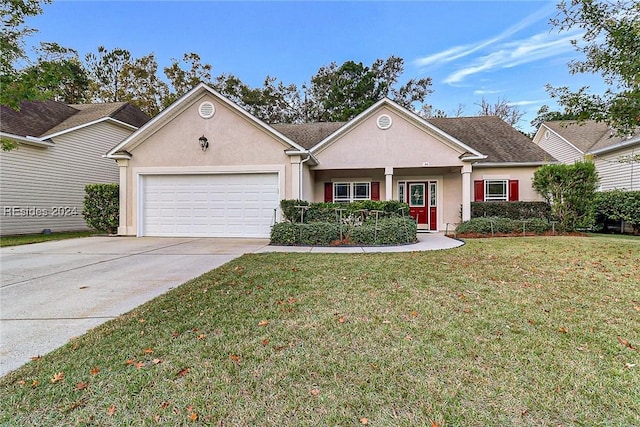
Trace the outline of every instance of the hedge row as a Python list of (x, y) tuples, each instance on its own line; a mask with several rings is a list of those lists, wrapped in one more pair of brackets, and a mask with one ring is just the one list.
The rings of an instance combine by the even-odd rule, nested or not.
[[(312, 203), (302, 200), (289, 200), (282, 200), (280, 204), (283, 215), (286, 221), (294, 223), (305, 222), (303, 223), (322, 222), (338, 222), (341, 214), (343, 219), (352, 216), (367, 217), (371, 216), (371, 211), (380, 211), (379, 217), (384, 217), (401, 216), (403, 209), (406, 216), (408, 213), (408, 204), (397, 201), (378, 201), (368, 200), (349, 203), (332, 203), (318, 202)], [(304, 210), (300, 206), (306, 207)], [(337, 210), (343, 210), (341, 213)]]
[(336, 222), (323, 222), (319, 221), (306, 223), (281, 222), (274, 225), (271, 231), (271, 243), (281, 245), (314, 245), (319, 246), (342, 245), (390, 245), (412, 243), (416, 241), (417, 225), (411, 218), (392, 217), (378, 219), (377, 224), (375, 219), (370, 218), (360, 225), (341, 225)]
[(532, 218), (524, 220), (516, 220), (508, 218), (494, 217), (482, 217), (480, 218), (474, 218), (458, 225), (455, 231), (459, 234), (471, 233), (476, 234), (487, 234), (502, 233), (506, 234), (523, 233), (523, 229), (528, 233), (542, 234), (552, 229), (552, 225), (547, 220), (540, 218)]
[(516, 220), (522, 220), (532, 218), (537, 218), (550, 219), (551, 209), (549, 204), (545, 202), (509, 202), (494, 201), (490, 202), (471, 202), (471, 218), (488, 217), (495, 217), (508, 218)]

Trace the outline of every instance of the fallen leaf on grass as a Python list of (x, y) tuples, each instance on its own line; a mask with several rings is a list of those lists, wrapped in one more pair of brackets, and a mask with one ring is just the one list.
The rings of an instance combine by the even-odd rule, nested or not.
[(33, 361), (40, 361), (42, 357), (41, 355), (37, 355), (37, 356), (30, 357), (30, 360)]
[(346, 321), (346, 320), (345, 316), (342, 316), (337, 320), (341, 323), (345, 323)]
[(136, 369), (140, 369), (146, 364), (142, 361), (138, 361), (140, 362), (135, 363), (135, 367)]
[(176, 376), (184, 376), (188, 374), (189, 372), (189, 368), (185, 367), (186, 368), (183, 368), (179, 371), (177, 372)]
[(56, 383), (61, 381), (64, 380), (64, 374), (63, 372), (59, 372), (55, 374), (54, 374), (51, 380), (52, 383)]
[(310, 393), (313, 396), (318, 396), (320, 394), (320, 390), (316, 388), (315, 388), (311, 390)]
[(148, 348), (144, 350), (143, 351), (144, 354), (149, 354), (153, 353), (153, 349), (152, 348)]
[(230, 358), (234, 363), (239, 364), (241, 359), (241, 356), (235, 354), (231, 354), (230, 357)]
[(568, 333), (568, 330), (566, 328), (562, 327), (561, 326), (558, 330), (559, 333)]
[(90, 371), (91, 375), (97, 375), (100, 371), (101, 370), (97, 367), (93, 367)]
[(127, 365), (131, 365), (135, 364), (135, 361), (133, 359), (129, 359), (124, 363)]
[(637, 351), (638, 349), (632, 345), (629, 341), (618, 336), (617, 338), (620, 343), (624, 346)]
[(199, 334), (201, 335), (197, 336), (197, 339), (200, 340), (204, 340), (206, 338), (206, 334)]
[(116, 410), (116, 406), (114, 405), (110, 406), (112, 407), (107, 408), (107, 411), (110, 416), (113, 416), (115, 414)]
[(636, 366), (636, 364), (632, 363), (626, 363), (625, 366), (627, 369), (630, 369)]
[(198, 415), (194, 412), (192, 412), (191, 414), (190, 412), (189, 419), (193, 422), (194, 422), (198, 419)]
[(431, 427), (440, 427), (440, 424), (439, 423), (434, 421), (434, 422), (431, 423)]
[(270, 323), (266, 320), (263, 320), (259, 322), (258, 325), (259, 326), (265, 326), (269, 324)]
[(360, 423), (364, 425), (368, 425), (368, 419), (364, 417), (362, 418), (360, 418)]
[(90, 384), (90, 383), (79, 382), (78, 384), (77, 382), (76, 388), (79, 390), (84, 390), (89, 388)]
[(262, 346), (265, 347), (268, 345), (269, 341), (268, 339), (264, 339), (263, 341), (262, 339)]
[(157, 358), (155, 359), (153, 359), (152, 362), (153, 364), (157, 364), (162, 363), (162, 360)]

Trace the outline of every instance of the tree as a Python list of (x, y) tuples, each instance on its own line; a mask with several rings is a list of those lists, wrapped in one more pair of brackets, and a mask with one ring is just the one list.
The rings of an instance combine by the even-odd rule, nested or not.
[(631, 134), (640, 124), (640, 48), (640, 3), (632, 0), (613, 0), (609, 1), (585, 0), (562, 0), (558, 5), (559, 13), (550, 23), (561, 31), (566, 31), (575, 27), (584, 29), (583, 43), (573, 40), (576, 50), (584, 54), (585, 59), (572, 61), (568, 65), (571, 74), (584, 73), (601, 74), (608, 89), (601, 95), (589, 93), (586, 86), (572, 92), (568, 87), (553, 87), (547, 84), (547, 90), (553, 98), (557, 98), (560, 105), (564, 106), (568, 113), (575, 116), (580, 120), (594, 120), (604, 122), (615, 128), (622, 135)]
[(598, 183), (598, 176), (593, 162), (577, 162), (573, 165), (559, 164), (544, 165), (535, 171), (533, 181), (533, 188), (551, 205), (551, 214), (558, 222), (559, 231), (573, 231), (577, 229), (589, 227), (593, 224), (595, 212), (594, 201)]
[(144, 112), (152, 117), (158, 114), (166, 104), (169, 93), (168, 85), (164, 81), (160, 80), (157, 74), (158, 68), (157, 62), (153, 53), (133, 60), (124, 64), (120, 73), (123, 94), (119, 98), (120, 101), (125, 101), (133, 103)]
[(195, 53), (185, 53), (181, 61), (188, 66), (187, 70), (183, 68), (180, 61), (176, 59), (172, 59), (171, 66), (164, 68), (164, 74), (169, 80), (173, 89), (165, 99), (164, 104), (165, 108), (177, 99), (202, 82), (211, 84), (211, 74), (212, 66), (209, 64), (202, 64), (200, 56)]
[(577, 116), (569, 112), (565, 112), (551, 111), (548, 105), (544, 105), (539, 108), (537, 115), (530, 123), (536, 130), (543, 122), (551, 121), (568, 120), (577, 120)]
[(524, 114), (517, 106), (511, 104), (506, 100), (498, 98), (495, 104), (491, 104), (483, 97), (479, 106), (480, 107), (477, 114), (481, 116), (497, 116), (513, 127), (517, 127), (517, 124)]
[(127, 49), (116, 48), (110, 51), (103, 46), (97, 47), (97, 54), (91, 53), (85, 56), (86, 65), (91, 79), (89, 90), (91, 100), (98, 102), (115, 102), (122, 101), (125, 94), (123, 78), (123, 71), (126, 65), (131, 62), (131, 54)]
[(303, 86), (305, 98), (304, 105), (305, 116), (307, 121), (344, 121), (349, 120), (368, 108), (383, 97), (388, 97), (404, 107), (411, 109), (417, 112), (423, 107), (413, 108), (414, 103), (423, 104), (426, 96), (433, 92), (430, 88), (432, 83), (430, 77), (417, 80), (413, 79), (401, 86), (397, 86), (399, 78), (404, 70), (404, 62), (402, 58), (391, 56), (386, 60), (378, 59), (369, 67), (353, 61), (348, 61), (339, 66), (334, 62), (326, 66), (321, 67), (311, 79), (310, 86)]
[(25, 26), (25, 19), (30, 16), (36, 16), (42, 13), (42, 4), (49, 4), (52, 0), (0, 0), (0, 13), (2, 17), (2, 26), (3, 30), (0, 34), (0, 75), (5, 76), (14, 72), (14, 63), (18, 60), (25, 57), (23, 38), (28, 35), (38, 31)]

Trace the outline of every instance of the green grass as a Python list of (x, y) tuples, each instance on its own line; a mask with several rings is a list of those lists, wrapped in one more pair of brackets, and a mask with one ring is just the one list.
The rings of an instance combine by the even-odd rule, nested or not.
[(13, 246), (37, 243), (56, 240), (61, 240), (82, 237), (87, 237), (95, 234), (95, 231), (78, 231), (74, 232), (63, 232), (47, 234), (38, 234), (20, 235), (4, 236), (0, 237), (0, 247)]
[[(456, 250), (392, 254), (249, 254), (191, 281), (0, 379), (0, 425), (210, 425), (237, 426), (360, 425), (363, 417), (372, 426), (409, 426), (438, 424), (442, 426), (557, 426), (638, 425), (640, 421), (640, 352), (634, 348), (640, 347), (640, 239), (620, 239), (613, 237), (540, 237), (472, 240)], [(51, 379), (60, 371), (65, 378), (54, 383)]]

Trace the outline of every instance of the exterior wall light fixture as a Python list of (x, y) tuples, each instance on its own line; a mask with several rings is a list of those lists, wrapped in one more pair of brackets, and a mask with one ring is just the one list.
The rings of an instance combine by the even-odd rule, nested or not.
[(199, 144), (202, 150), (202, 151), (206, 151), (209, 146), (209, 143), (207, 138), (203, 135), (199, 138)]

